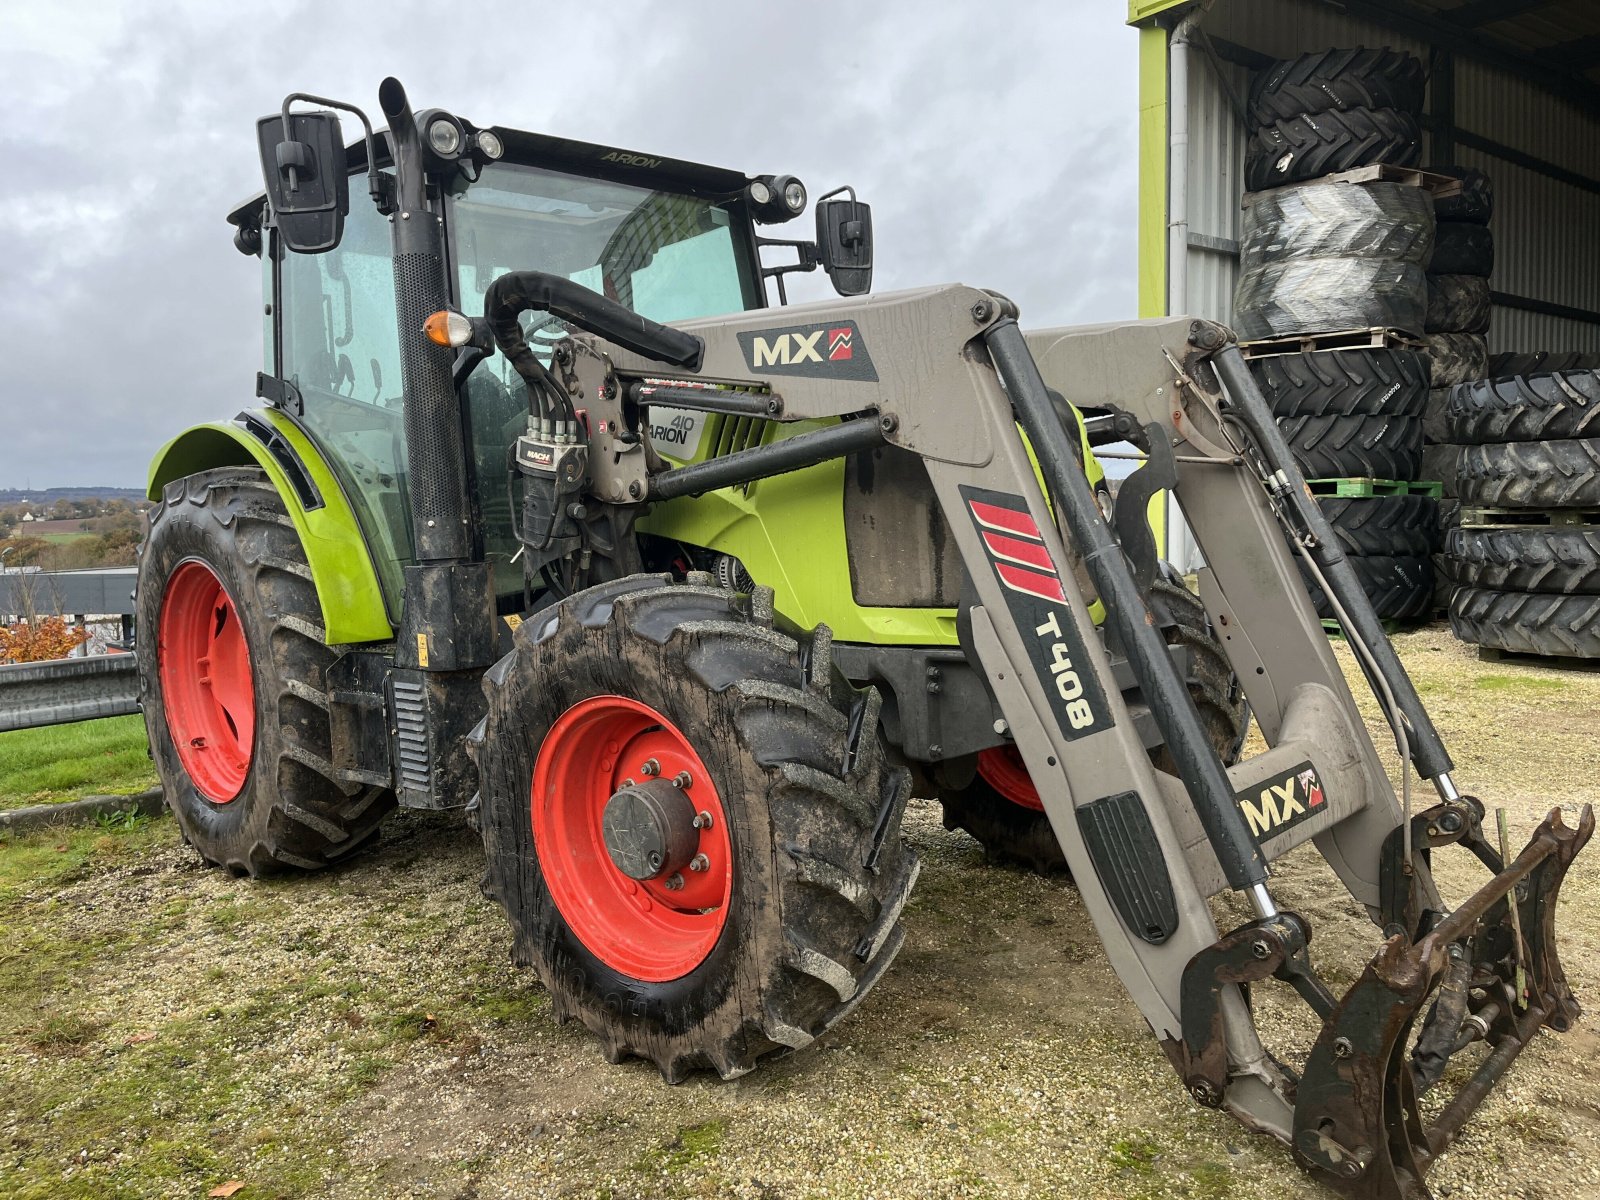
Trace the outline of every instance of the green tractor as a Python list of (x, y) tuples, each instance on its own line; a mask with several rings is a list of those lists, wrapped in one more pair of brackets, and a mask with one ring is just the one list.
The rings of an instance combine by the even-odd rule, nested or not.
[[(872, 215), (847, 187), (816, 202), (814, 241), (763, 236), (808, 207), (803, 184), (414, 111), (393, 78), (378, 92), (387, 135), (355, 107), (296, 93), (257, 125), (266, 191), (229, 214), (238, 248), (262, 260), (266, 350), (256, 409), (182, 433), (157, 454), (137, 593), (143, 705), (162, 785), (186, 839), (209, 863), (240, 875), (323, 868), (368, 845), (393, 807), (463, 808), (486, 846), (486, 882), (562, 1018), (583, 1021), (612, 1060), (642, 1056), (674, 1083), (698, 1068), (736, 1077), (767, 1054), (805, 1047), (856, 1005), (895, 958), (918, 862), (899, 834), (908, 797), (932, 796), (993, 855), (1072, 874), (1111, 958), (1193, 1095), (1293, 1144), (1302, 1161), (1349, 1186), (1348, 1162), (1402, 1154), (1414, 1073), (1392, 1042), (1432, 991), (1363, 999), (1345, 1024), (1304, 957), (1310, 926), (1272, 902), (1270, 862), (1310, 840), (1434, 988), (1463, 960), (1505, 974), (1502, 943), (1445, 959), (1439, 920), (1541, 929), (1565, 864), (1589, 834), (1547, 822), (1514, 865), (1482, 843), (1477, 802), (1456, 792), (1447, 756), (1224, 328), (1188, 318), (1023, 335), (1003, 295), (955, 285), (871, 297)], [(1417, 847), (1299, 579), (1291, 545), (1344, 613), (1421, 774), (1441, 795)], [(1313, 1102), (1260, 1046), (1242, 985), (1276, 975), (1397, 1084), (1392, 1103), (1330, 1065)], [(1196, 596), (1159, 561), (1146, 514), (1162, 494), (1178, 495), (1208, 561)], [(1468, 843), (1495, 877), (1448, 920), (1425, 865), (1428, 849)], [(1091, 446), (1125, 439), (1149, 455), (1113, 503)], [(1544, 940), (1532, 985), (1552, 1026), (1576, 1011)], [(820, 267), (846, 302), (787, 306), (783, 276)], [(1206, 898), (1229, 888), (1249, 899), (1256, 921), (1219, 935)], [(1430, 1046), (1454, 1045), (1472, 1014), (1451, 998)], [(1251, 708), (1271, 748), (1238, 762)], [(356, 115), (366, 136), (346, 148), (335, 109)], [(1502, 898), (1531, 877), (1520, 914)]]

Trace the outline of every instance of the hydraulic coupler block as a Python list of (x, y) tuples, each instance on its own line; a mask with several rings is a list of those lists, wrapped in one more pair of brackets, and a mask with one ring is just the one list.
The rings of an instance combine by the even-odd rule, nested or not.
[(549, 436), (525, 435), (516, 443), (516, 463), (525, 480), (521, 533), (527, 572), (533, 575), (548, 563), (564, 558), (582, 548), (581, 521), (585, 514), (583, 496), (588, 477), (588, 445), (563, 432)]

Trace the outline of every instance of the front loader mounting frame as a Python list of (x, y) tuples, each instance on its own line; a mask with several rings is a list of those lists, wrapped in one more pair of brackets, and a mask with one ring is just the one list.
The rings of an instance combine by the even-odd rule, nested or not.
[[(1308, 491), (1226, 328), (1187, 317), (1023, 335), (1008, 300), (970, 287), (952, 286), (786, 309), (781, 328), (764, 311), (664, 328), (636, 318), (623, 339), (600, 296), (591, 315), (569, 297), (561, 315), (580, 330), (553, 359), (567, 393), (585, 399), (590, 494), (621, 506), (731, 486), (885, 443), (919, 455), (955, 539), (970, 583), (970, 647), (1032, 779), (1110, 960), (1194, 1098), (1290, 1145), (1301, 1162), (1353, 1196), (1425, 1198), (1424, 1171), (1539, 1027), (1565, 1028), (1578, 1014), (1555, 953), (1552, 920), (1561, 877), (1594, 828), (1588, 808), (1572, 830), (1554, 812), (1508, 865), (1481, 838), (1482, 807), (1456, 789), (1447, 753)], [(1270, 749), (1227, 769), (1210, 748), (1185, 685), (1153, 625), (1145, 597), (1149, 571), (1111, 533), (1045, 380), (1081, 406), (1118, 410), (1150, 449), (1152, 477), (1127, 490), (1141, 505), (1156, 485), (1174, 490), (1206, 559), (1200, 592)], [(1311, 965), (1309, 923), (1273, 902), (1271, 862), (1311, 840), (1387, 939), (1352, 990), (1335, 998)], [(842, 418), (839, 425), (688, 468), (668, 470), (639, 434), (652, 395), (712, 411), (761, 409), (778, 421)], [(1334, 599), (1404, 752), (1441, 801), (1414, 818), (1392, 789), (1292, 560), (1297, 551)], [(1245, 985), (1272, 977), (1288, 982), (1324, 1024), (1298, 1075), (1261, 1043)], [(1488, 867), (1492, 879), (1452, 911), (1432, 883), (1431, 851), (1460, 841)], [(1476, 1076), (1427, 1131), (1414, 1102), (1450, 1058), (1481, 1041), (1491, 1048)], [(1114, 654), (1131, 666), (1179, 773), (1153, 768), (1112, 671)], [(1256, 919), (1224, 936), (1216, 928), (1207, 899), (1228, 888), (1248, 897)], [(1089, 613), (1097, 599), (1107, 612), (1104, 640)], [(486, 314), (510, 329), (516, 312)]]

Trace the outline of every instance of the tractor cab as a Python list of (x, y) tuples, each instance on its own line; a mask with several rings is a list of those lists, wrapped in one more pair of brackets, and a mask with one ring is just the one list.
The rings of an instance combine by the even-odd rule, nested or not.
[[(763, 237), (758, 227), (793, 220), (807, 207), (806, 188), (792, 176), (760, 176), (602, 145), (498, 127), (480, 129), (448, 113), (432, 109), (418, 116), (428, 210), (437, 223), (449, 306), (471, 317), (482, 317), (484, 294), (495, 278), (531, 267), (568, 279), (654, 321), (669, 322), (765, 307), (768, 278), (782, 291), (784, 274), (820, 265), (812, 243)], [(396, 274), (394, 222), (419, 216), (395, 210), (392, 152), (381, 135), (340, 150), (346, 179), (337, 236), (328, 236), (328, 212), (309, 245), (289, 226), (298, 215), (260, 193), (230, 213), (237, 247), (262, 259), (266, 318), (262, 393), (295, 422), (325, 458), (354, 510), (380, 579), (390, 621), (398, 623), (403, 567), (416, 560), (408, 438), (416, 433), (404, 418), (404, 362), (411, 330), (402, 328), (396, 299), (409, 282)], [(528, 406), (522, 383), (504, 355), (479, 363), (460, 383), (471, 558), (488, 563), (503, 609), (520, 607), (525, 578), (517, 556), (515, 472), (506, 451), (527, 428)], [(529, 313), (521, 319), (530, 347), (545, 360), (571, 328), (554, 314)], [(764, 266), (762, 249), (775, 246), (796, 250), (796, 261)], [(373, 180), (370, 198), (348, 184), (364, 175)], [(262, 133), (264, 154), (276, 154), (278, 134)], [(295, 113), (294, 126), (327, 114)], [(675, 414), (663, 411), (660, 424), (670, 430)]]

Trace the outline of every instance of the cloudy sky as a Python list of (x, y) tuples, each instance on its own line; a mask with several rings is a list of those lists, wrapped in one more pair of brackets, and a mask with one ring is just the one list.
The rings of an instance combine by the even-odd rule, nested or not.
[(244, 8), (223, 0), (15, 0), (0, 4), (0, 74), (9, 111), (0, 136), (0, 486), (142, 485), (152, 451), (187, 423), (228, 418), (251, 403), (260, 354), (258, 263), (234, 252), (224, 212), (260, 186), (253, 122), (293, 89), (345, 99), (376, 112), (376, 85), (388, 73), (403, 80), (417, 109), (437, 104), (480, 124), (519, 127), (757, 172), (795, 172), (817, 193), (848, 181), (874, 206), (877, 290), (956, 280), (1006, 291), (1034, 326), (1134, 315), (1136, 43), (1122, 0), (827, 0), (785, 5), (740, 0), (599, 0), (563, 5), (290, 2)]

